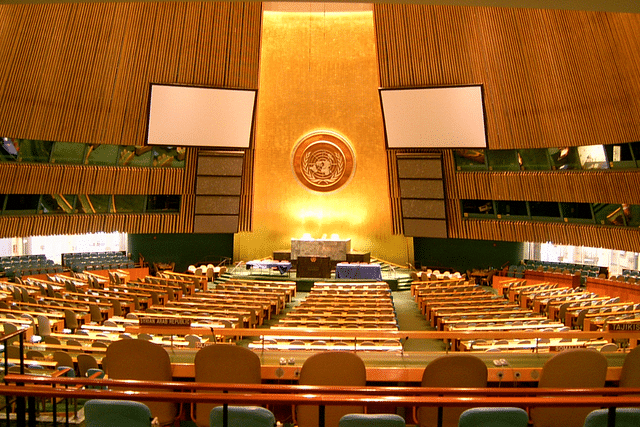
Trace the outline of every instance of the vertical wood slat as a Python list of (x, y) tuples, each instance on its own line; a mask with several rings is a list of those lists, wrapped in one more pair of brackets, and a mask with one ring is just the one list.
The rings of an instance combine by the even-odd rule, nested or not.
[(401, 206), (400, 197), (400, 191), (398, 178), (396, 150), (387, 150), (387, 163), (389, 184), (390, 204), (392, 220), (393, 234), (403, 234), (404, 230), (403, 227)]
[(381, 87), (392, 87), (484, 84), (488, 141), (491, 149), (559, 147), (640, 140), (640, 99), (637, 95), (640, 85), (639, 62), (638, 35), (640, 31), (640, 15), (584, 11), (415, 5), (375, 5), (374, 9)]
[(153, 3), (101, 3), (17, 5), (0, 5), (3, 28), (0, 32), (0, 49), (6, 64), (0, 71), (0, 94), (5, 106), (0, 112), (0, 135), (18, 138), (79, 142), (142, 145), (144, 141), (149, 87), (151, 82), (161, 82), (250, 89), (257, 89), (261, 12), (261, 3)]
[(591, 203), (619, 203), (640, 204), (640, 193), (635, 189), (640, 188), (640, 173), (631, 170), (581, 171), (559, 172), (532, 171), (518, 172), (453, 172), (447, 176), (447, 186), (448, 196), (460, 199), (541, 201)]
[(242, 177), (242, 186), (240, 194), (240, 200), (238, 226), (238, 232), (248, 232), (252, 231), (253, 182), (253, 170), (255, 150), (253, 149), (249, 149), (245, 151), (243, 160)]
[[(34, 164), (0, 163), (0, 177), (6, 185), (2, 190), (3, 194), (116, 194), (181, 194), (184, 190), (187, 171), (182, 168), (147, 168), (92, 166)], [(190, 186), (193, 188), (194, 177)]]
[(562, 245), (576, 245), (592, 247), (605, 247), (620, 250), (638, 252), (640, 248), (640, 234), (634, 229), (618, 227), (606, 227), (594, 225), (574, 224), (556, 224), (521, 221), (460, 220), (459, 220), (449, 229), (450, 237), (454, 238), (508, 241), (530, 241), (549, 242)]

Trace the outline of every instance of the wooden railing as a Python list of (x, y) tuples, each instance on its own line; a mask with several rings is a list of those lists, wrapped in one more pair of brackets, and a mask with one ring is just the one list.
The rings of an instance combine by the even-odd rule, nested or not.
[[(464, 331), (410, 331), (345, 329), (340, 328), (328, 329), (307, 328), (271, 329), (239, 328), (235, 329), (215, 329), (211, 331), (217, 335), (242, 337), (259, 335), (264, 337), (285, 335), (292, 336), (298, 336), (302, 338), (324, 337), (329, 336), (333, 337), (356, 338), (360, 339), (367, 338), (414, 339), (433, 339), (456, 340), (509, 338), (514, 339), (559, 338), (602, 338), (607, 340), (616, 339), (630, 339), (630, 348), (635, 347), (640, 339), (640, 331), (625, 331), (619, 332), (597, 331), (582, 331), (578, 330), (551, 332), (529, 331), (496, 331), (486, 332)], [(157, 333), (162, 333), (159, 328)]]
[[(184, 404), (199, 403), (212, 403), (230, 405), (248, 404), (253, 405), (316, 405), (320, 407), (320, 419), (322, 427), (324, 407), (338, 405), (376, 406), (385, 405), (392, 407), (502, 407), (508, 406), (527, 407), (601, 407), (610, 409), (610, 421), (615, 419), (615, 407), (640, 407), (640, 388), (553, 389), (549, 388), (453, 388), (316, 386), (261, 384), (224, 384), (181, 382), (164, 382), (125, 380), (108, 380), (69, 378), (55, 378), (36, 376), (12, 374), (5, 376), (6, 385), (0, 388), (0, 396), (53, 397), (88, 399), (113, 399), (180, 403)], [(92, 389), (79, 389), (79, 385), (105, 388), (100, 390)], [(115, 386), (122, 390), (110, 390)]]

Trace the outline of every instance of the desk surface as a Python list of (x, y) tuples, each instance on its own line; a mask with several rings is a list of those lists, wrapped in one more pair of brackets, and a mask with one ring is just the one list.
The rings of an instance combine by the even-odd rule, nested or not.
[[(372, 352), (364, 351), (357, 353), (364, 361), (367, 372), (367, 381), (372, 382), (397, 383), (420, 383), (424, 369), (429, 362), (446, 354), (442, 352)], [(537, 382), (543, 365), (554, 353), (494, 353), (475, 355), (485, 362), (488, 368), (488, 382), (499, 382), (499, 371), (503, 374), (502, 382), (514, 382), (518, 376), (520, 382)], [(261, 359), (263, 380), (297, 380), (301, 366), (307, 358), (316, 353), (311, 351), (307, 352), (295, 351), (254, 351)], [(194, 374), (193, 359), (196, 353), (195, 349), (167, 349), (171, 359), (175, 378), (193, 378)], [(609, 353), (605, 355), (608, 361), (608, 367), (607, 381), (618, 381), (625, 353)], [(508, 360), (509, 366), (497, 368), (493, 363), (495, 358)], [(279, 365), (280, 358), (293, 359), (293, 364)]]

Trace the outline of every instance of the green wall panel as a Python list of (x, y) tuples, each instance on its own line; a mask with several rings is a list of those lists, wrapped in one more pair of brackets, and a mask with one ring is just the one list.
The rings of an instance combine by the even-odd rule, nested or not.
[(175, 262), (174, 271), (185, 272), (190, 264), (211, 263), (215, 265), (225, 258), (233, 259), (233, 244), (234, 238), (233, 234), (129, 234), (128, 239), (129, 250), (134, 260), (138, 262), (139, 254), (143, 254), (144, 260), (150, 264), (154, 262), (166, 263)]
[(499, 268), (507, 263), (518, 264), (522, 258), (524, 244), (520, 242), (488, 241), (484, 240), (450, 239), (422, 238), (414, 238), (414, 255), (415, 263), (430, 268), (452, 268), (463, 273), (467, 270), (490, 267)]

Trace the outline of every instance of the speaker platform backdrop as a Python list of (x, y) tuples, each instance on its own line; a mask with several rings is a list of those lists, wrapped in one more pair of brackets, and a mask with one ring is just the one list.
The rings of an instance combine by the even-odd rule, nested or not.
[[(246, 263), (242, 262), (237, 264), (234, 268), (231, 269), (223, 276), (229, 279), (253, 281), (271, 281), (296, 282), (296, 290), (302, 292), (307, 292), (312, 288), (314, 283), (318, 282), (342, 284), (347, 283), (370, 283), (370, 280), (350, 279), (336, 279), (335, 272), (331, 270), (323, 276), (313, 277), (316, 274), (324, 273), (318, 268), (314, 268), (308, 269), (301, 274), (299, 267), (284, 273), (280, 273), (276, 268), (268, 269), (261, 269), (247, 268)], [(405, 283), (408, 290), (411, 280), (410, 271), (406, 269), (394, 268), (385, 263), (381, 263), (382, 277), (383, 281), (389, 285), (391, 291), (403, 290)], [(316, 257), (316, 262), (326, 264), (320, 257)]]

